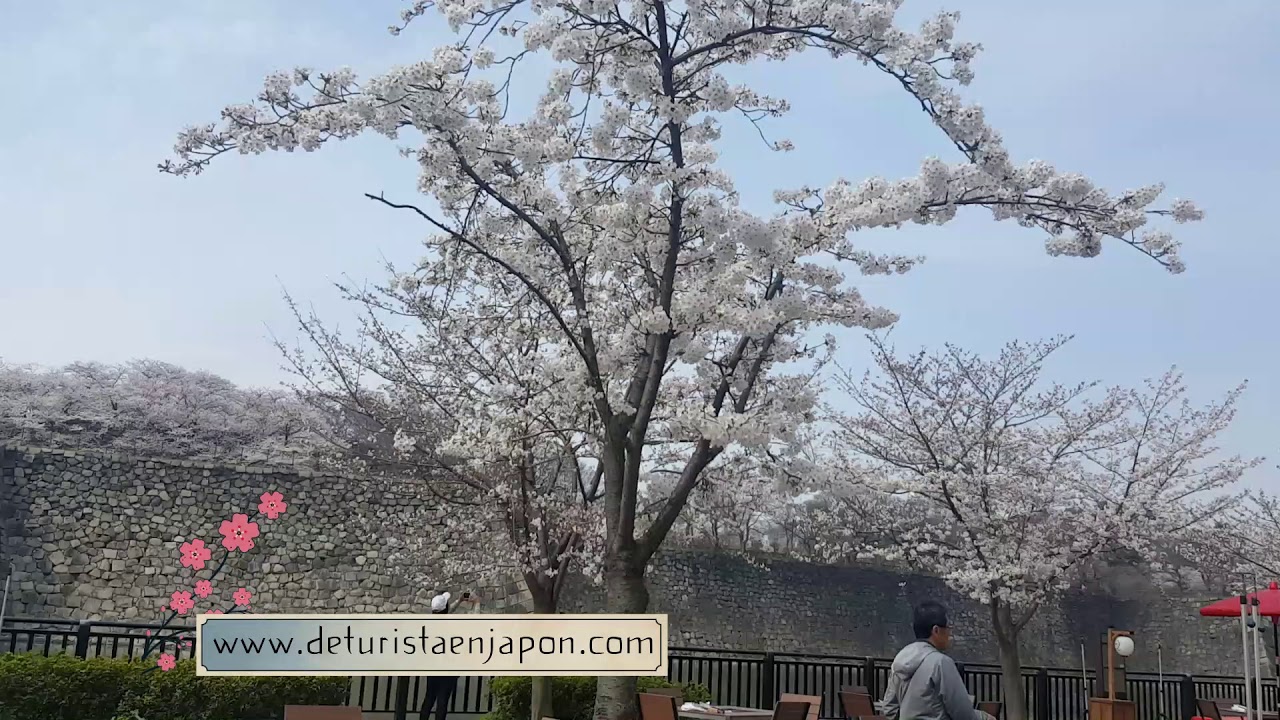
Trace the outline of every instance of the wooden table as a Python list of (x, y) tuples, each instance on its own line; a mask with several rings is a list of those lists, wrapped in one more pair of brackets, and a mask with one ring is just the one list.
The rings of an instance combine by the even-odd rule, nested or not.
[(773, 711), (760, 709), (731, 706), (715, 706), (716, 712), (710, 712), (678, 710), (678, 715), (682, 718), (687, 718), (691, 720), (764, 720), (773, 717)]

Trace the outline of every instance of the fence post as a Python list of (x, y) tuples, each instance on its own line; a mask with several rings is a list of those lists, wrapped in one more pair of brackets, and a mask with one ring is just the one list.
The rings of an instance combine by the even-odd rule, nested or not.
[(91, 620), (81, 620), (77, 626), (75, 652), (75, 656), (81, 659), (86, 659), (90, 642), (93, 623)]
[(863, 675), (863, 679), (869, 695), (874, 699), (881, 696), (880, 690), (877, 686), (877, 675), (875, 671), (875, 657), (868, 657), (864, 659)]
[(1047, 668), (1039, 668), (1035, 677), (1034, 685), (1035, 693), (1035, 704), (1037, 720), (1050, 720), (1051, 714), (1050, 678)]
[(770, 709), (774, 707), (776, 698), (775, 681), (775, 658), (773, 653), (765, 652), (761, 668), (761, 703), (760, 707), (763, 709)]
[(1183, 675), (1179, 682), (1179, 701), (1182, 720), (1191, 720), (1191, 718), (1199, 714), (1197, 704), (1197, 694), (1193, 676), (1189, 675)]
[(407, 676), (397, 677), (396, 694), (394, 704), (394, 716), (395, 720), (406, 720), (408, 713), (410, 677)]

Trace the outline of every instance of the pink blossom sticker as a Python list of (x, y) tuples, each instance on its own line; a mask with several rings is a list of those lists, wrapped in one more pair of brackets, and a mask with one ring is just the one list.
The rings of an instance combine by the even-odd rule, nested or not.
[(211, 549), (207, 548), (203, 540), (199, 539), (194, 539), (189, 542), (182, 544), (180, 548), (182, 566), (196, 570), (200, 570), (204, 568), (205, 564), (211, 557)]
[(220, 615), (225, 613), (222, 610), (218, 609), (212, 609), (206, 612), (206, 614), (213, 615)]
[(233, 593), (233, 599), (236, 606), (248, 606), (251, 601), (252, 595), (246, 588), (241, 588)]
[(212, 583), (208, 580), (200, 580), (195, 585), (194, 591), (197, 596), (201, 598), (207, 598), (212, 592)]
[(286, 504), (281, 493), (269, 491), (264, 493), (260, 496), (260, 503), (258, 507), (259, 511), (269, 519), (276, 519), (280, 514), (285, 512), (287, 508)]
[(194, 602), (191, 597), (191, 593), (186, 591), (175, 591), (171, 596), (171, 606), (174, 612), (180, 615), (184, 615), (194, 607)]
[(165, 653), (158, 656), (157, 663), (158, 667), (163, 671), (168, 672), (176, 667), (176, 658), (171, 654)]
[(219, 531), (223, 537), (222, 546), (230, 550), (248, 551), (254, 547), (253, 539), (259, 535), (259, 531), (257, 523), (249, 521), (247, 515), (240, 513), (235, 513), (231, 520), (224, 520), (221, 525)]

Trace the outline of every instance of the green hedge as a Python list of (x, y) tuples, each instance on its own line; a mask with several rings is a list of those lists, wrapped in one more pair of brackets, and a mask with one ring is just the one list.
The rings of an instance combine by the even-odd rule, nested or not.
[[(593, 714), (597, 677), (552, 677), (552, 716), (558, 720), (591, 720)], [(493, 697), (493, 709), (484, 720), (527, 720), (529, 716), (532, 690), (531, 677), (499, 677), (492, 680), (490, 686)], [(641, 691), (658, 688), (683, 687), (685, 702), (708, 702), (711, 698), (709, 690), (701, 685), (672, 683), (662, 678), (650, 677), (639, 677), (637, 688)]]
[(272, 720), (281, 718), (284, 704), (344, 704), (351, 684), (348, 677), (195, 677), (194, 660), (181, 661), (172, 672), (148, 671), (152, 664), (100, 658), (82, 660), (66, 655), (0, 654), (0, 720), (111, 720), (140, 717), (146, 720)]

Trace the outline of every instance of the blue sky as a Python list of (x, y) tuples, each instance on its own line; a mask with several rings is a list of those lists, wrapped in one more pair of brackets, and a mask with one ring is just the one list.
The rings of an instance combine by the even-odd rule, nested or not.
[[(403, 5), (397, 0), (327, 1), (243, 0), (105, 3), (0, 0), (0, 66), (10, 68), (0, 131), (0, 359), (43, 364), (150, 357), (213, 371), (242, 383), (271, 384), (285, 377), (267, 334), (295, 335), (280, 289), (284, 288), (335, 320), (347, 314), (328, 283), (340, 276), (379, 278), (382, 259), (412, 260), (422, 227), (361, 197), (366, 190), (408, 197), (415, 172), (386, 142), (372, 136), (315, 154), (230, 158), (196, 179), (180, 180), (156, 172), (182, 125), (213, 120), (226, 103), (252, 98), (266, 72), (302, 64), (320, 68), (348, 65), (365, 75), (423, 56), (445, 36), (435, 16), (395, 39), (385, 32)], [(1224, 445), (1229, 451), (1274, 457), (1250, 481), (1280, 491), (1275, 413), (1280, 403), (1278, 261), (1269, 191), (1280, 184), (1279, 98), (1270, 89), (1279, 75), (1280, 2), (1235, 0), (1213, 7), (1184, 0), (1081, 0), (1067, 4), (1018, 0), (907, 0), (903, 16), (915, 19), (941, 6), (963, 11), (959, 36), (985, 45), (967, 96), (982, 103), (1017, 159), (1041, 158), (1118, 190), (1162, 180), (1173, 197), (1192, 197), (1208, 211), (1206, 222), (1178, 228), (1189, 270), (1173, 277), (1133, 251), (1112, 245), (1096, 260), (1048, 258), (1038, 234), (972, 213), (945, 227), (867, 234), (869, 247), (928, 255), (927, 263), (906, 276), (861, 283), (868, 297), (901, 313), (894, 340), (906, 348), (952, 342), (991, 352), (1007, 340), (1076, 334), (1049, 371), (1054, 378), (1132, 384), (1176, 364), (1185, 371), (1195, 397), (1208, 399), (1247, 378), (1251, 385)], [(814, 57), (787, 64), (754, 66), (741, 78), (790, 100), (794, 111), (772, 133), (796, 141), (797, 151), (785, 156), (765, 152), (749, 130), (729, 131), (721, 153), (749, 205), (763, 210), (773, 187), (910, 174), (929, 153), (951, 158), (942, 137), (889, 81), (860, 65)], [(865, 365), (865, 343), (853, 333), (843, 336), (842, 364), (855, 368)]]

